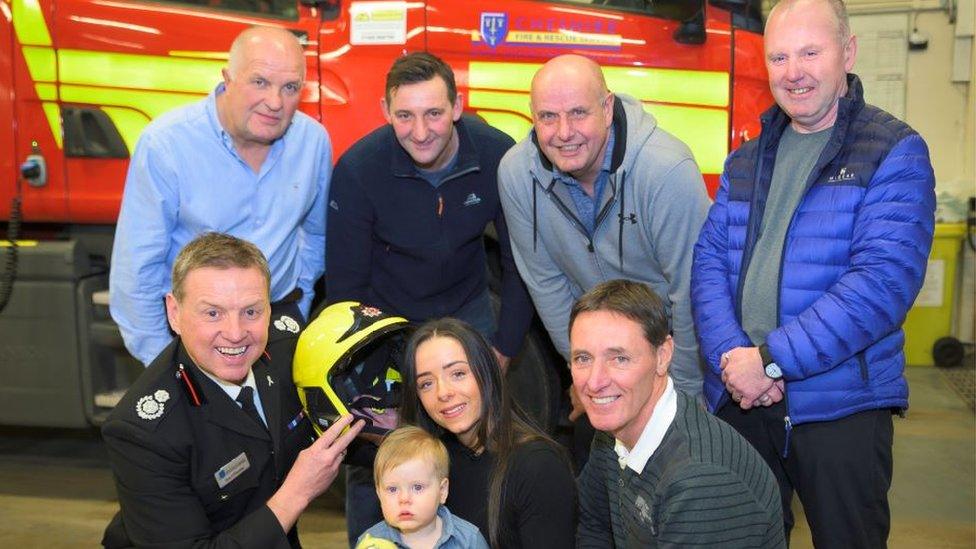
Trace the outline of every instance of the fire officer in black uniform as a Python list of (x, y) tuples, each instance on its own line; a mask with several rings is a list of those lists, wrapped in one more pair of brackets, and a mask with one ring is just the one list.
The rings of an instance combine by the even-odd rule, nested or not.
[(273, 315), (269, 301), (270, 274), (266, 260), (254, 245), (226, 234), (206, 233), (187, 244), (174, 263), (172, 292), (166, 296), (167, 316), (177, 337), (134, 383), (102, 428), (112, 465), (121, 508), (107, 528), (102, 543), (107, 547), (150, 546), (228, 546), (261, 548), (299, 546), (295, 523), (307, 505), (332, 484), (348, 444), (362, 428), (361, 421), (350, 427), (351, 415), (339, 420), (316, 441), (310, 423), (303, 412), (291, 377), (291, 361), (297, 334), (286, 323), (274, 322), (270, 337), (268, 327)]

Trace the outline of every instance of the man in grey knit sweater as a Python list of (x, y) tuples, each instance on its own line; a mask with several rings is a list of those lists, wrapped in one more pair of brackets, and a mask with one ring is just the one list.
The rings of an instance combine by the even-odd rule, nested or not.
[(668, 332), (668, 317), (662, 301), (646, 284), (614, 279), (594, 287), (573, 304), (569, 324), (573, 384), (594, 427), (600, 431), (594, 439), (590, 457), (579, 478), (580, 523), (577, 535), (578, 547), (619, 548), (688, 546), (717, 547), (785, 547), (781, 506), (775, 477), (760, 456), (736, 431), (701, 408), (692, 397), (676, 389), (667, 372), (675, 346)]

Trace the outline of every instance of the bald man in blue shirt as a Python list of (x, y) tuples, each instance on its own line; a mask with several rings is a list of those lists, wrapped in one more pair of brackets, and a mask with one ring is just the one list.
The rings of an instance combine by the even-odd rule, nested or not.
[(171, 286), (170, 269), (177, 254), (186, 243), (205, 231), (220, 231), (255, 243), (268, 259), (271, 269), (272, 324), (297, 332), (309, 314), (314, 284), (324, 271), (325, 205), (332, 168), (330, 138), (321, 124), (297, 110), (305, 77), (304, 51), (295, 37), (283, 29), (254, 27), (241, 32), (231, 47), (228, 64), (222, 71), (223, 81), (202, 101), (174, 110), (151, 123), (141, 136), (130, 163), (114, 244), (110, 282), (110, 309), (131, 354), (148, 365), (171, 340), (162, 299)]

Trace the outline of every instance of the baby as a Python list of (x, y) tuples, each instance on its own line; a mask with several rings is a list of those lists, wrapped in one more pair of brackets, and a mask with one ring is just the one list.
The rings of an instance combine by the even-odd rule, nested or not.
[(451, 514), (443, 504), (448, 496), (448, 478), (449, 458), (444, 445), (434, 436), (415, 426), (403, 426), (389, 433), (380, 446), (374, 462), (374, 481), (385, 521), (376, 524), (364, 533), (357, 542), (356, 549), (377, 549), (398, 548), (421, 549), (489, 549), (485, 539), (474, 525)]

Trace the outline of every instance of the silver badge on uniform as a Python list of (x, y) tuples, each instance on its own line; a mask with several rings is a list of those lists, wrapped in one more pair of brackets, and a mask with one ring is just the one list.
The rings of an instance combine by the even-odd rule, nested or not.
[(300, 329), (299, 324), (291, 317), (286, 315), (282, 315), (279, 319), (274, 321), (274, 327), (280, 331), (288, 331), (294, 333), (298, 333)]
[(153, 420), (162, 416), (165, 408), (164, 403), (169, 400), (170, 396), (168, 392), (162, 389), (154, 392), (153, 395), (146, 395), (140, 398), (136, 404), (136, 412), (139, 417), (145, 420)]
[(220, 468), (214, 475), (219, 488), (223, 488), (239, 476), (251, 466), (248, 459), (246, 453), (243, 452)]

